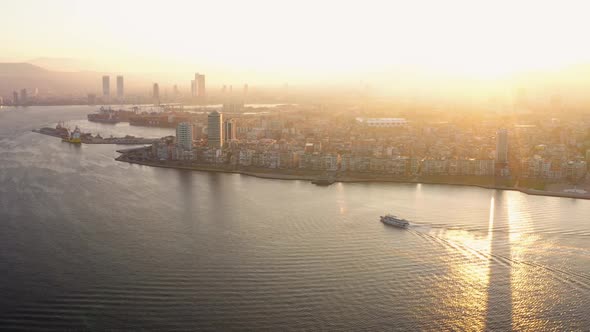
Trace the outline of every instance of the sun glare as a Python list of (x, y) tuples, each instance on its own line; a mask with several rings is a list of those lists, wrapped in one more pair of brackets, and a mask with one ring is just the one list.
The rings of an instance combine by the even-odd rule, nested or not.
[[(0, 25), (5, 27), (20, 26), (19, 35), (3, 34), (1, 42), (18, 43), (28, 52), (19, 54), (24, 58), (38, 54), (40, 47), (53, 53), (47, 56), (90, 58), (105, 67), (116, 66), (132, 71), (183, 71), (196, 66), (222, 70), (307, 76), (344, 75), (371, 75), (377, 77), (390, 75), (391, 70), (399, 67), (414, 68), (436, 74), (492, 79), (522, 71), (551, 69), (587, 61), (590, 57), (590, 45), (584, 42), (583, 32), (590, 30), (585, 14), (588, 6), (584, 2), (492, 1), (369, 1), (359, 2), (313, 1), (281, 2), (259, 0), (244, 2), (172, 1), (165, 2), (117, 1), (106, 0), (91, 8), (81, 2), (62, 0), (36, 4), (37, 12), (33, 18), (44, 25), (44, 33), (20, 22), (18, 16), (6, 17)], [(18, 5), (15, 1), (7, 7)], [(7, 12), (19, 12), (16, 8)]]

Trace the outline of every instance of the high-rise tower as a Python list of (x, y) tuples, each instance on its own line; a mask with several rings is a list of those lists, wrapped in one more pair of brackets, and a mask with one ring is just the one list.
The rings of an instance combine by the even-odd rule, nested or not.
[(205, 81), (205, 75), (202, 75), (196, 72), (195, 77), (195, 96), (201, 99), (205, 98), (206, 94)]
[(506, 129), (499, 129), (496, 134), (496, 163), (502, 163), (504, 164), (508, 162), (508, 134)]
[(107, 75), (106, 75), (102, 77), (102, 82), (103, 96), (108, 98), (109, 96), (110, 98), (110, 77)]
[(224, 142), (229, 141), (230, 141), (237, 138), (236, 135), (237, 129), (236, 124), (236, 120), (234, 119), (228, 119), (223, 122), (223, 134)]
[(223, 115), (216, 111), (212, 111), (208, 116), (208, 146), (214, 148), (221, 148), (223, 145)]
[(159, 85), (158, 83), (154, 83), (153, 86), (153, 91), (152, 95), (154, 100), (159, 100), (160, 96), (159, 91)]
[(124, 77), (120, 75), (117, 77), (116, 85), (117, 83), (117, 97), (119, 98), (123, 98), (124, 94)]

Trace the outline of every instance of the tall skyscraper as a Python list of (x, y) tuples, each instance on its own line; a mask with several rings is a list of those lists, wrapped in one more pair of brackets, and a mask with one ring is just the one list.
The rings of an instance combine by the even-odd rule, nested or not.
[(223, 115), (216, 111), (212, 111), (208, 116), (208, 146), (215, 148), (221, 148), (223, 145), (223, 125), (222, 127), (223, 121)]
[(195, 96), (199, 98), (203, 98), (206, 96), (205, 79), (205, 75), (202, 75), (196, 72), (195, 77)]
[(28, 96), (27, 89), (22, 89), (20, 93), (20, 101), (21, 105), (26, 105), (28, 102)]
[(506, 164), (508, 161), (508, 133), (506, 129), (499, 129), (496, 134), (496, 163), (501, 164)]
[(244, 105), (247, 101), (248, 95), (248, 91), (249, 89), (248, 84), (244, 84), (243, 91), (242, 102)]
[(122, 98), (124, 95), (124, 77), (122, 76), (117, 76), (117, 96), (118, 98)]
[(13, 105), (15, 106), (19, 105), (19, 96), (17, 91), (14, 91), (13, 94)]
[(224, 141), (229, 141), (233, 139), (236, 139), (236, 134), (237, 130), (236, 125), (236, 120), (234, 119), (228, 119), (223, 122), (223, 135)]
[(110, 77), (107, 75), (106, 75), (102, 77), (102, 82), (103, 96), (108, 98), (109, 96), (110, 98)]
[(187, 122), (182, 122), (177, 125), (176, 132), (176, 136), (177, 144), (183, 149), (188, 151), (192, 150), (193, 134), (193, 129), (191, 124)]
[(159, 91), (159, 87), (158, 83), (154, 83), (153, 86), (153, 98), (155, 101), (159, 101), (160, 96)]

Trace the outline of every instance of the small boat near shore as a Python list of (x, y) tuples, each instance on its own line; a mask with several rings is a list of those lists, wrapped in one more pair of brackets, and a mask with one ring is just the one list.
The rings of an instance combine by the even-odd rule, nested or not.
[(311, 181), (312, 183), (320, 186), (328, 186), (334, 183), (334, 180), (330, 179), (318, 179)]
[(334, 178), (328, 175), (323, 175), (311, 181), (311, 183), (320, 186), (328, 186), (334, 183), (335, 182)]

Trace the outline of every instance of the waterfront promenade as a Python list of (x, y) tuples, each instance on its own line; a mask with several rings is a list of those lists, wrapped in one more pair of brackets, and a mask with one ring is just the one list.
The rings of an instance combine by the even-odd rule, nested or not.
[[(460, 186), (470, 186), (488, 189), (517, 191), (531, 195), (559, 197), (590, 200), (590, 194), (564, 191), (551, 191), (541, 190), (514, 185), (509, 185), (503, 179), (498, 180), (493, 177), (462, 177), (457, 176), (435, 177), (396, 177), (378, 174), (357, 172), (355, 173), (334, 173), (333, 178), (334, 182), (353, 183), (374, 182), (429, 184), (434, 184)], [(313, 181), (326, 173), (322, 171), (283, 169), (274, 169), (254, 167), (234, 167), (230, 165), (220, 165), (185, 163), (178, 161), (157, 161), (131, 159), (125, 151), (121, 150), (122, 154), (115, 160), (133, 164), (156, 167), (195, 171), (209, 172), (232, 173), (268, 179), (285, 180), (300, 180)], [(129, 151), (136, 151), (136, 148)]]

